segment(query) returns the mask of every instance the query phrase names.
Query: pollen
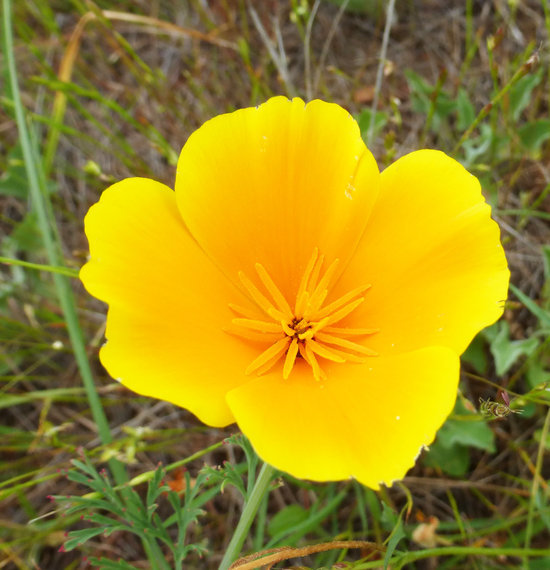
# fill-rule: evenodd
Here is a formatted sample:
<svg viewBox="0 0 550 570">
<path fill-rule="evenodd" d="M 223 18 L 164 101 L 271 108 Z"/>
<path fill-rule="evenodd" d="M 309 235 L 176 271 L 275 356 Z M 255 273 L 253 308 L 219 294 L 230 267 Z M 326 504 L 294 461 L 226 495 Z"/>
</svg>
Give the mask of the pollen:
<svg viewBox="0 0 550 570">
<path fill-rule="evenodd" d="M 298 358 L 304 360 L 311 368 L 314 378 L 319 381 L 325 379 L 326 375 L 321 366 L 323 360 L 340 363 L 349 362 L 362 362 L 379 354 L 355 340 L 379 332 L 374 328 L 350 328 L 340 326 L 340 322 L 358 308 L 363 302 L 370 285 L 366 284 L 355 288 L 329 304 L 325 304 L 339 261 L 335 259 L 323 272 L 324 256 L 315 248 L 300 281 L 293 306 L 287 300 L 263 265 L 256 263 L 255 268 L 259 281 L 263 287 L 264 293 L 241 271 L 239 278 L 250 299 L 256 307 L 255 311 L 231 303 L 230 307 L 236 315 L 227 331 L 244 339 L 267 343 L 267 347 L 246 368 L 246 374 L 264 374 L 281 362 L 283 378 L 288 379 Z"/>
</svg>

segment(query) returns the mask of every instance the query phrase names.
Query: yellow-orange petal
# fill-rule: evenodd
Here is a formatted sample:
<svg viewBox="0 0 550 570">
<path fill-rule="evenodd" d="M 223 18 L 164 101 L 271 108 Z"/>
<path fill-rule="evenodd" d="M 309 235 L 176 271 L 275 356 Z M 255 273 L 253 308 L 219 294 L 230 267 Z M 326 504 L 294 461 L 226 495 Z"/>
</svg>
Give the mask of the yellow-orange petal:
<svg viewBox="0 0 550 570">
<path fill-rule="evenodd" d="M 190 410 L 205 423 L 216 426 L 226 425 L 235 421 L 225 399 L 226 392 L 249 380 L 244 373 L 246 367 L 257 354 L 257 348 L 222 331 L 234 317 L 228 302 L 243 302 L 238 292 L 210 262 L 194 241 L 184 226 L 176 204 L 174 192 L 162 184 L 146 179 L 132 178 L 113 185 L 103 193 L 99 202 L 91 208 L 85 219 L 85 229 L 90 245 L 90 261 L 81 269 L 80 278 L 90 293 L 109 304 L 106 333 L 107 342 L 100 351 L 100 359 L 110 374 L 136 393 L 166 400 Z"/>
<path fill-rule="evenodd" d="M 379 172 L 374 159 L 363 143 L 357 123 L 345 110 L 337 105 L 316 100 L 306 104 L 298 98 L 291 101 L 283 97 L 275 97 L 256 108 L 247 108 L 211 119 L 191 135 L 181 153 L 177 169 L 176 192 L 178 206 L 188 228 L 200 245 L 229 278 L 237 282 L 239 271 L 252 277 L 259 262 L 271 276 L 276 276 L 276 284 L 289 302 L 293 303 L 300 280 L 316 246 L 329 263 L 340 257 L 340 268 L 344 267 L 363 231 L 378 190 Z"/>
<path fill-rule="evenodd" d="M 367 364 L 326 364 L 327 379 L 319 381 L 313 379 L 307 365 L 298 361 L 290 379 L 284 380 L 280 374 L 271 373 L 229 392 L 227 398 L 239 426 L 247 436 L 262 459 L 277 468 L 299 478 L 321 481 L 338 480 L 354 477 L 366 486 L 377 489 L 380 483 L 390 484 L 395 480 L 401 479 L 413 465 L 421 449 L 432 442 L 437 431 L 453 408 L 459 376 L 459 362 L 455 351 L 442 347 L 431 347 L 400 355 L 370 359 Z"/>
<path fill-rule="evenodd" d="M 424 150 L 412 153 L 398 160 L 381 174 L 380 193 L 356 253 L 336 289 L 335 296 L 364 281 L 373 285 L 365 295 L 365 301 L 341 326 L 378 328 L 380 332 L 368 338 L 367 346 L 382 354 L 399 353 L 431 345 L 447 346 L 461 354 L 477 332 L 500 318 L 507 295 L 509 273 L 498 226 L 490 217 L 490 208 L 483 198 L 479 182 L 456 161 L 438 151 Z"/>
</svg>

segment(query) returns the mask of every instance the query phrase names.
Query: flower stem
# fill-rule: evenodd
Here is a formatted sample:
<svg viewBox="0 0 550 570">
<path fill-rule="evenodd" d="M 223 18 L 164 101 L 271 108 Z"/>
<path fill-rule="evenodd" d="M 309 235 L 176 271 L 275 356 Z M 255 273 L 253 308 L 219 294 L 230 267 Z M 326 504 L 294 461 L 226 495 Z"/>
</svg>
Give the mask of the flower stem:
<svg viewBox="0 0 550 570">
<path fill-rule="evenodd" d="M 228 570 L 231 564 L 238 556 L 263 498 L 268 490 L 271 481 L 276 470 L 266 463 L 264 463 L 247 502 L 246 502 L 239 522 L 219 567 L 219 570 Z"/>
</svg>

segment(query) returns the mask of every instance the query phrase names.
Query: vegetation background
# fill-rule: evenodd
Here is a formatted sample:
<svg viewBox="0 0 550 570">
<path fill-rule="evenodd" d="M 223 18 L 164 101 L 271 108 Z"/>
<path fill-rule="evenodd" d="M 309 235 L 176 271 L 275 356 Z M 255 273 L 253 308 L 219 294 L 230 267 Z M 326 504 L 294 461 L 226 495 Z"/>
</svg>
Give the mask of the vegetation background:
<svg viewBox="0 0 550 570">
<path fill-rule="evenodd" d="M 248 489 L 238 483 L 247 469 L 251 479 L 256 465 L 246 454 L 246 441 L 220 445 L 231 432 L 207 428 L 181 408 L 134 395 L 109 379 L 96 358 L 104 333 L 105 307 L 85 293 L 76 276 L 88 253 L 82 218 L 104 188 L 125 176 L 146 176 L 173 185 L 177 155 L 191 132 L 213 115 L 256 104 L 277 93 L 336 101 L 354 114 L 381 168 L 405 153 L 423 147 L 439 148 L 454 156 L 480 178 L 502 232 L 513 284 L 503 320 L 479 334 L 463 358 L 463 374 L 457 407 L 434 443 L 402 483 L 375 493 L 355 483 L 315 484 L 285 478 L 264 504 L 244 548 L 248 552 L 283 546 L 302 546 L 330 540 L 362 539 L 388 550 L 340 549 L 279 563 L 278 567 L 381 568 L 388 561 L 392 568 L 550 568 L 550 431 L 550 80 L 549 67 L 550 5 L 548 0 L 425 1 L 333 0 L 147 0 L 111 2 L 107 0 L 19 0 L 13 3 L 13 40 L 9 35 L 8 0 L 3 0 L 2 102 L 0 118 L 0 569 L 86 568 L 86 557 L 103 558 L 102 568 L 217 568 L 237 521 Z M 114 507 L 125 468 L 141 502 L 161 516 L 129 525 Z M 159 539 L 156 547 L 143 538 L 148 524 L 163 527 L 171 538 L 179 527 L 179 555 Z M 170 507 L 178 491 L 189 509 L 186 523 L 175 520 Z M 108 481 L 96 472 L 110 460 L 114 479 Z M 210 469 L 207 483 L 202 465 L 223 465 L 223 469 Z M 92 520 L 80 520 L 79 508 L 96 515 Z M 77 499 L 97 487 L 98 494 L 79 503 Z M 115 497 L 98 503 L 103 487 Z M 72 501 L 48 500 L 49 495 L 76 497 Z M 163 552 L 164 562 L 150 562 L 156 553 Z M 386 52 L 382 48 L 385 27 L 389 33 Z M 169 473 L 154 471 L 159 461 Z"/>
</svg>

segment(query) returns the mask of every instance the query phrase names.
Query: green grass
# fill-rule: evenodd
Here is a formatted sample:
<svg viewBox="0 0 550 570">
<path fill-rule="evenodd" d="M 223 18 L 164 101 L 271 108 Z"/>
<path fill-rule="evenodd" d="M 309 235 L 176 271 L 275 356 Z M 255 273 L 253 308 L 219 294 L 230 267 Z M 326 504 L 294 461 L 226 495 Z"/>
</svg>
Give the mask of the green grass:
<svg viewBox="0 0 550 570">
<path fill-rule="evenodd" d="M 384 559 L 394 568 L 546 568 L 550 566 L 550 459 L 550 232 L 549 5 L 547 0 L 489 5 L 487 12 L 472 1 L 450 9 L 447 2 L 397 3 L 379 86 L 374 92 L 385 21 L 383 2 L 311 2 L 275 0 L 264 13 L 252 13 L 244 0 L 207 3 L 191 0 L 183 11 L 179 2 L 2 2 L 2 85 L 0 119 L 0 506 L 0 568 L 79 568 L 84 557 L 96 556 L 103 568 L 218 568 L 258 468 L 246 440 L 221 443 L 231 432 L 206 428 L 184 410 L 128 393 L 111 380 L 97 361 L 97 348 L 103 341 L 105 307 L 88 296 L 76 278 L 88 250 L 81 220 L 107 185 L 126 176 L 148 176 L 172 185 L 178 152 L 192 131 L 213 115 L 261 102 L 274 93 L 312 95 L 340 103 L 354 113 L 381 167 L 419 146 L 442 149 L 460 161 L 479 178 L 501 228 L 513 281 L 503 320 L 479 334 L 463 357 L 461 392 L 456 408 L 431 448 L 401 483 L 376 493 L 353 482 L 315 484 L 287 477 L 272 484 L 270 499 L 258 497 L 258 513 L 243 545 L 243 554 L 284 546 L 302 549 L 315 544 L 346 540 L 365 541 L 363 547 L 344 550 L 338 542 L 293 562 L 313 569 L 344 563 L 355 569 L 382 568 Z M 480 399 L 495 403 L 499 386 L 507 390 L 513 402 L 500 420 L 480 412 Z M 431 520 L 439 524 L 426 543 L 415 541 L 419 525 Z M 160 480 L 174 487 L 182 484 L 193 490 L 179 496 Z M 80 521 L 82 509 L 98 508 L 90 521 Z M 220 469 L 200 470 L 230 461 Z"/>
</svg>

